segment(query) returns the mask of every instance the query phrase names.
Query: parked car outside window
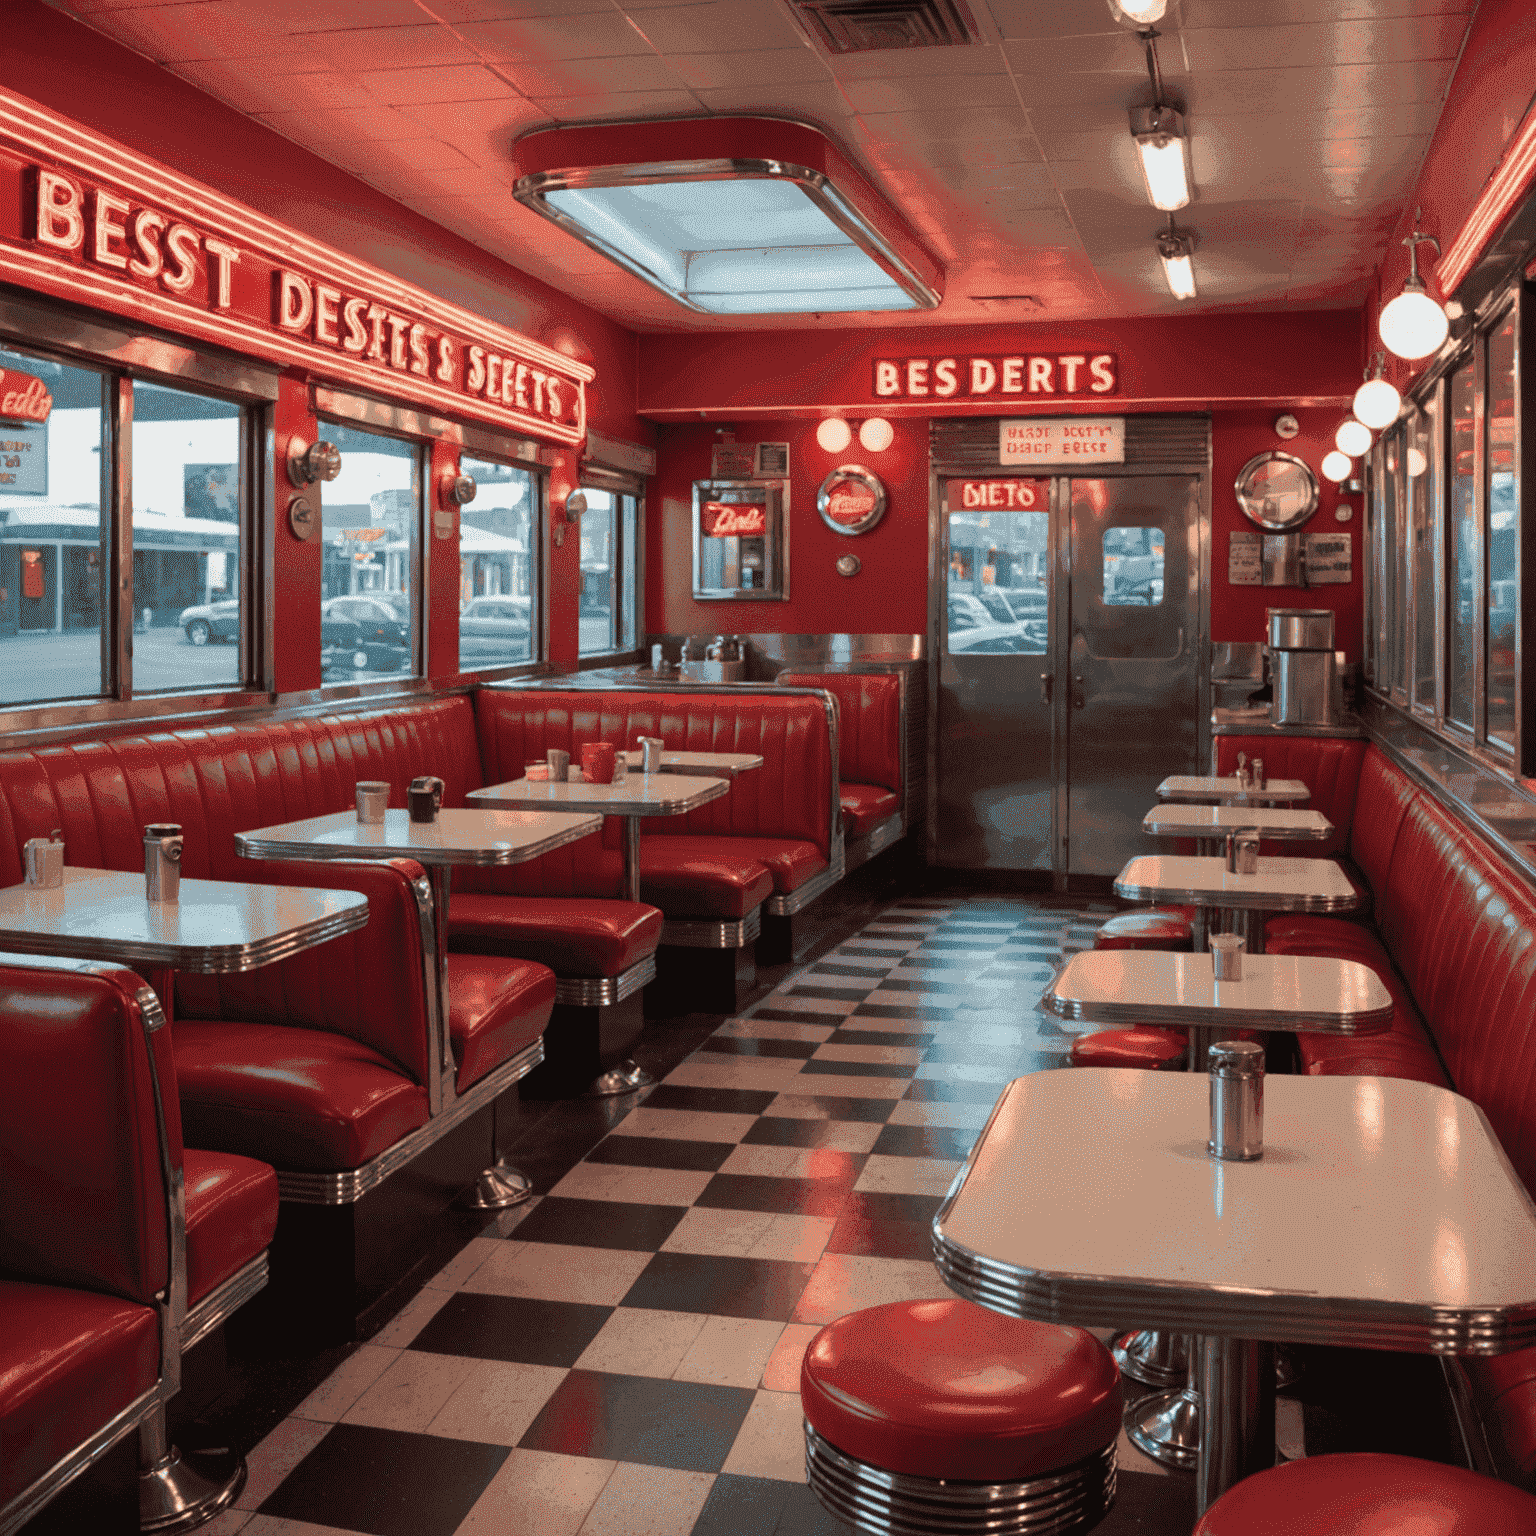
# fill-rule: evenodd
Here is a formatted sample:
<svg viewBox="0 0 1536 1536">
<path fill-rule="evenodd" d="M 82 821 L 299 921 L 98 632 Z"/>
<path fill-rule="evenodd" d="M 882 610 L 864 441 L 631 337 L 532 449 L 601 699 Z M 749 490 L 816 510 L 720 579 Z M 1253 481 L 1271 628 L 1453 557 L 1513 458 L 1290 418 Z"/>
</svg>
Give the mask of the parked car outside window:
<svg viewBox="0 0 1536 1536">
<path fill-rule="evenodd" d="M 187 607 L 182 610 L 177 621 L 191 644 L 200 646 L 212 643 L 235 643 L 239 637 L 239 600 L 231 599 Z"/>
<path fill-rule="evenodd" d="M 396 671 L 410 664 L 409 607 L 403 595 L 382 593 L 331 598 L 321 605 L 322 628 L 321 643 L 323 667 L 357 670 Z"/>
</svg>

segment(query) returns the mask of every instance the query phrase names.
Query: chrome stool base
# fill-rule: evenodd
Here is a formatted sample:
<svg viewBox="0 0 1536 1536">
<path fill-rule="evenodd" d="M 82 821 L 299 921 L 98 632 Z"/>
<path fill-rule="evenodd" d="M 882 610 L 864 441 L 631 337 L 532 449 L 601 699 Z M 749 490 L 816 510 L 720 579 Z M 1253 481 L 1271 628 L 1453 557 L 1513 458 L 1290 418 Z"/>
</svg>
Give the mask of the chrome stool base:
<svg viewBox="0 0 1536 1536">
<path fill-rule="evenodd" d="M 1116 1489 L 1115 1445 L 1066 1469 L 1020 1481 L 994 1484 L 930 1478 L 887 1471 L 847 1456 L 805 1424 L 807 1482 L 820 1502 L 834 1516 L 862 1532 L 908 1536 L 1070 1536 L 1091 1530 L 1113 1506 Z"/>
<path fill-rule="evenodd" d="M 635 1091 L 654 1084 L 656 1080 L 651 1074 L 632 1060 L 626 1059 L 592 1081 L 585 1093 L 585 1097 L 608 1097 Z"/>
<path fill-rule="evenodd" d="M 210 1520 L 233 1503 L 245 1486 L 247 1473 L 245 1460 L 233 1452 L 183 1453 L 172 1445 L 158 1460 L 139 1468 L 139 1530 L 146 1532 L 179 1532 L 192 1530 Z"/>
<path fill-rule="evenodd" d="M 1193 1472 L 1197 1468 L 1203 1404 L 1197 1389 L 1186 1386 L 1138 1400 L 1128 1407 L 1125 1416 L 1125 1431 L 1130 1442 L 1150 1459 L 1175 1470 Z"/>
<path fill-rule="evenodd" d="M 1164 1390 L 1180 1386 L 1189 1380 L 1189 1335 L 1158 1330 L 1140 1330 L 1121 1334 L 1112 1342 L 1111 1351 L 1123 1377 L 1151 1388 Z"/>
<path fill-rule="evenodd" d="M 532 1183 L 524 1173 L 504 1161 L 499 1160 L 496 1164 L 482 1171 L 472 1186 L 460 1197 L 459 1205 L 473 1209 L 503 1209 L 520 1204 L 529 1199 L 533 1192 Z"/>
</svg>

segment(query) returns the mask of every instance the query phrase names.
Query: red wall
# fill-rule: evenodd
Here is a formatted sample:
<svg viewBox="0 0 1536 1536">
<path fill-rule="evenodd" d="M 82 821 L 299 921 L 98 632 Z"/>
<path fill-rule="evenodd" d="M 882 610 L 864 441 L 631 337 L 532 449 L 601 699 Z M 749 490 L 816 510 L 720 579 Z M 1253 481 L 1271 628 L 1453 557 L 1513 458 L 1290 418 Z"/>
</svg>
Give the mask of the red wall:
<svg viewBox="0 0 1536 1536">
<path fill-rule="evenodd" d="M 1227 579 L 1229 537 L 1232 531 L 1259 532 L 1238 507 L 1233 485 L 1244 464 L 1258 453 L 1277 448 L 1301 458 L 1316 471 L 1329 449 L 1341 414 L 1337 408 L 1294 409 L 1301 428 L 1300 435 L 1286 442 L 1274 433 L 1275 410 L 1218 411 L 1213 418 L 1211 637 L 1214 641 L 1264 641 L 1267 607 L 1327 608 L 1335 612 L 1335 644 L 1352 662 L 1361 659 L 1363 639 L 1363 582 L 1365 521 L 1362 497 L 1319 477 L 1322 492 L 1319 510 L 1305 527 L 1307 532 L 1348 532 L 1352 538 L 1352 582 L 1313 588 L 1232 586 Z M 1353 507 L 1353 518 L 1340 524 L 1333 514 L 1340 503 Z"/>
<path fill-rule="evenodd" d="M 714 428 L 703 424 L 662 428 L 658 471 L 647 500 L 647 607 L 653 632 L 923 633 L 927 626 L 928 433 L 926 421 L 895 421 L 896 438 L 889 450 L 869 455 L 855 444 L 833 455 L 816 444 L 816 420 L 752 420 L 735 434 L 739 442 L 788 441 L 790 445 L 790 602 L 695 602 L 692 598 L 692 482 L 709 477 Z M 839 465 L 857 462 L 874 471 L 886 485 L 889 503 L 882 522 L 868 534 L 852 537 L 833 532 L 816 513 L 816 493 L 827 472 Z M 863 567 L 857 577 L 844 578 L 835 571 L 835 561 L 846 552 L 856 554 Z"/>
</svg>

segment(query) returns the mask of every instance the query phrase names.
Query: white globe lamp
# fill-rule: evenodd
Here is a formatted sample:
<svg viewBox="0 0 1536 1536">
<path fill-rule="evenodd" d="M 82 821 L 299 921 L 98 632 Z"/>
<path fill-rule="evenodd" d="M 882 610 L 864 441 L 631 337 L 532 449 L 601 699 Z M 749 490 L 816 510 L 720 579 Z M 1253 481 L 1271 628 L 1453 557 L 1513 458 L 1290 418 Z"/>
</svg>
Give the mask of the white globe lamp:
<svg viewBox="0 0 1536 1536">
<path fill-rule="evenodd" d="M 1369 451 L 1372 440 L 1370 430 L 1361 422 L 1351 417 L 1342 422 L 1337 430 L 1335 440 L 1338 450 L 1351 458 L 1358 457 Z"/>
<path fill-rule="evenodd" d="M 882 452 L 890 447 L 894 439 L 894 430 L 892 424 L 884 418 L 870 418 L 862 423 L 859 429 L 858 436 L 861 447 L 869 452 Z"/>
<path fill-rule="evenodd" d="M 840 418 L 829 418 L 821 421 L 816 430 L 816 438 L 819 446 L 828 453 L 839 453 L 847 449 L 852 440 L 852 433 L 848 423 Z"/>
<path fill-rule="evenodd" d="M 1365 426 L 1374 430 L 1383 430 L 1396 420 L 1401 408 L 1401 394 L 1390 382 L 1378 376 L 1365 382 L 1357 389 L 1352 402 L 1353 414 Z"/>
<path fill-rule="evenodd" d="M 1352 462 L 1349 456 L 1338 450 L 1332 450 L 1324 457 L 1320 466 L 1323 475 L 1332 482 L 1337 483 L 1344 481 L 1351 474 Z"/>
<path fill-rule="evenodd" d="M 1441 253 L 1438 240 L 1421 232 L 1416 225 L 1420 210 L 1416 210 L 1415 229 L 1403 242 L 1410 250 L 1410 274 L 1401 293 L 1382 309 L 1378 322 L 1378 332 L 1383 343 L 1397 356 L 1410 360 L 1421 359 L 1437 351 L 1449 335 L 1449 321 L 1443 308 L 1429 294 L 1417 271 L 1417 246 L 1422 243 L 1434 244 L 1436 256 Z"/>
</svg>

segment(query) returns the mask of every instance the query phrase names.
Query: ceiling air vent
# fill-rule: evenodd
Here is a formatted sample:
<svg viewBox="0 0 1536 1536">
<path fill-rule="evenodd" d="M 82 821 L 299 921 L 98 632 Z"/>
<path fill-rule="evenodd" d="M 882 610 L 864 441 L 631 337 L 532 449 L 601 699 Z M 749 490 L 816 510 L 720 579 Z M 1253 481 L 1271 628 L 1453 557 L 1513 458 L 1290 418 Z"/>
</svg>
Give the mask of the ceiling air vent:
<svg viewBox="0 0 1536 1536">
<path fill-rule="evenodd" d="M 806 27 L 831 53 L 852 53 L 921 47 L 964 45 L 981 42 L 980 32 L 964 0 L 790 0 Z"/>
</svg>

